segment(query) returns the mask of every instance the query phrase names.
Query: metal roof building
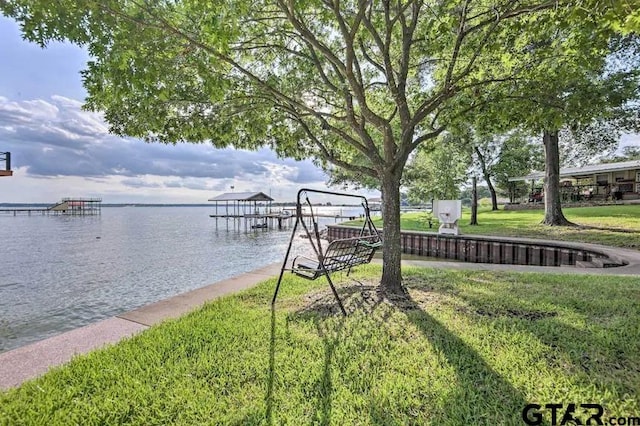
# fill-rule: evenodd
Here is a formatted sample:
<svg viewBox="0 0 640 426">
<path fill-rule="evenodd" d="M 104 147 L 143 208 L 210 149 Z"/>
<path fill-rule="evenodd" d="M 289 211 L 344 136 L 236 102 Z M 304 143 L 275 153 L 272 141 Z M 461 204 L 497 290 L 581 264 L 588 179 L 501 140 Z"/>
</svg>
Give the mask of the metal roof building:
<svg viewBox="0 0 640 426">
<path fill-rule="evenodd" d="M 610 199 L 623 200 L 634 200 L 640 198 L 640 160 L 590 165 L 581 167 L 561 168 L 559 172 L 561 183 L 561 192 L 566 201 L 577 201 L 585 198 L 589 200 L 594 199 L 606 200 Z M 521 181 L 532 181 L 532 193 L 533 191 L 533 182 L 544 178 L 545 172 L 537 172 L 524 176 L 508 178 L 510 182 Z"/>
<path fill-rule="evenodd" d="M 0 176 L 11 176 L 13 175 L 13 171 L 11 169 L 11 153 L 9 152 L 0 152 L 0 162 L 4 162 L 4 168 L 0 170 Z"/>
<path fill-rule="evenodd" d="M 254 202 L 274 201 L 273 199 L 262 192 L 240 192 L 236 193 L 232 192 L 233 193 L 224 193 L 208 200 L 209 201 L 240 201 L 249 202 L 256 201 Z"/>
<path fill-rule="evenodd" d="M 592 177 L 593 175 L 640 170 L 640 160 L 633 160 L 635 161 L 630 161 L 614 163 L 608 163 L 569 168 L 560 168 L 560 178 L 572 178 L 576 179 Z M 543 179 L 545 174 L 544 172 L 535 172 L 525 176 L 509 178 L 509 181 L 513 181 L 536 180 Z M 612 183 L 615 179 L 611 179 Z"/>
</svg>

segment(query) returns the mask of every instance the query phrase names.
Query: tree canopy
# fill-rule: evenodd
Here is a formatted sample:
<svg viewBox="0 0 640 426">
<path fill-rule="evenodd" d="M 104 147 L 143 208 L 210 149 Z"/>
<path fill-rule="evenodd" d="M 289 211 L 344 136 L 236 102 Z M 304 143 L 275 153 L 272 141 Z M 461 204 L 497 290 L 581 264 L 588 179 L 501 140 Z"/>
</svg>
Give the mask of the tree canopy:
<svg viewBox="0 0 640 426">
<path fill-rule="evenodd" d="M 587 9 L 578 7 L 562 20 L 542 22 L 540 26 L 531 29 L 521 38 L 526 45 L 522 50 L 537 60 L 528 63 L 515 78 L 480 94 L 485 101 L 474 118 L 474 128 L 485 134 L 498 134 L 517 129 L 540 135 L 545 149 L 545 223 L 551 225 L 569 224 L 562 213 L 559 193 L 560 131 L 564 129 L 566 151 L 574 160 L 615 149 L 621 132 L 637 129 L 640 68 L 638 58 L 638 38 L 636 34 L 623 35 L 618 29 L 627 20 L 628 4 L 603 2 Z M 462 108 L 470 102 L 477 102 L 461 96 Z"/>
<path fill-rule="evenodd" d="M 311 157 L 358 175 L 379 179 L 383 196 L 384 236 L 382 285 L 393 291 L 401 290 L 399 207 L 399 189 L 404 167 L 411 153 L 424 142 L 435 139 L 454 120 L 491 103 L 490 96 L 504 84 L 524 84 L 521 77 L 538 59 L 532 40 L 551 40 L 558 22 L 569 36 L 554 40 L 553 44 L 570 43 L 575 16 L 587 14 L 599 1 L 580 1 L 580 8 L 571 1 L 541 0 L 390 1 L 290 0 L 183 1 L 167 0 L 6 0 L 0 2 L 0 10 L 20 22 L 25 37 L 44 46 L 51 40 L 67 40 L 87 47 L 92 59 L 83 73 L 88 109 L 103 111 L 113 133 L 163 142 L 210 142 L 217 145 L 253 148 L 267 144 L 286 157 Z M 469 100 L 464 108 L 454 105 L 457 98 Z M 590 19 L 588 30 L 600 28 Z"/>
<path fill-rule="evenodd" d="M 408 197 L 411 202 L 418 204 L 422 204 L 433 199 L 459 199 L 462 185 L 468 181 L 468 171 L 471 161 L 471 154 L 469 148 L 459 141 L 454 135 L 446 133 L 434 141 L 435 146 L 424 145 L 418 148 L 407 167 L 404 178 L 404 185 L 407 189 Z"/>
</svg>

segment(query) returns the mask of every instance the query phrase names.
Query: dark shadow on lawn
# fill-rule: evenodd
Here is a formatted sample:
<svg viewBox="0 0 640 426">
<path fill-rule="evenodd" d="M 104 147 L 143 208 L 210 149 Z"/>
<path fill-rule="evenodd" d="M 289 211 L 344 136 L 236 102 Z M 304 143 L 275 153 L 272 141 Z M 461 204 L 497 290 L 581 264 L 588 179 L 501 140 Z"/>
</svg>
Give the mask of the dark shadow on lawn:
<svg viewBox="0 0 640 426">
<path fill-rule="evenodd" d="M 319 334 L 323 338 L 324 352 L 323 373 L 320 379 L 315 385 L 315 393 L 317 396 L 317 405 L 318 409 L 312 419 L 312 424 L 329 425 L 331 422 L 333 385 L 331 368 L 333 361 L 333 356 L 336 345 L 339 344 L 341 332 L 341 325 L 334 336 L 330 337 L 327 332 L 323 331 L 319 322 L 316 322 Z"/>
<path fill-rule="evenodd" d="M 377 285 L 360 284 L 342 287 L 338 291 L 344 302 L 348 313 L 360 310 L 373 315 L 374 310 L 381 326 L 385 326 L 387 320 L 394 310 L 400 310 L 406 313 L 408 320 L 415 325 L 434 347 L 455 370 L 458 380 L 450 397 L 441 408 L 431 410 L 440 418 L 433 418 L 434 423 L 461 424 L 523 424 L 521 413 L 527 402 L 523 394 L 490 367 L 476 351 L 429 314 L 417 303 L 408 296 L 392 296 L 381 294 Z M 328 317 L 341 315 L 330 293 L 324 292 L 311 297 L 308 306 L 294 314 L 295 319 L 312 319 L 317 325 L 325 344 L 325 353 L 323 377 L 316 387 L 320 409 L 319 417 L 314 418 L 315 423 L 330 424 L 332 383 L 331 376 L 331 366 L 334 349 L 343 337 L 339 329 L 333 338 L 328 338 L 320 327 Z M 369 414 L 372 424 L 393 424 L 395 420 L 387 413 L 394 411 L 389 407 L 371 405 Z M 427 389 L 430 383 L 423 383 Z M 383 304 L 391 308 L 383 308 Z"/>
<path fill-rule="evenodd" d="M 495 307 L 495 300 L 502 296 L 491 292 L 471 295 L 457 294 L 469 307 L 467 315 L 475 315 L 507 322 L 514 329 L 528 333 L 549 347 L 544 356 L 548 364 L 565 370 L 569 368 L 586 373 L 589 381 L 598 387 L 608 384 L 620 388 L 624 392 L 633 393 L 636 389 L 631 382 L 625 379 L 625 371 L 634 371 L 637 367 L 634 356 L 635 351 L 626 352 L 622 349 L 629 346 L 628 337 L 613 330 L 607 331 L 605 325 L 601 325 L 601 333 L 596 329 L 581 329 L 558 319 L 555 311 L 543 311 L 535 310 L 525 301 L 512 300 L 507 306 Z M 575 302 L 565 304 L 559 296 L 554 302 L 555 306 L 573 311 L 582 316 L 591 317 L 594 313 Z M 608 311 L 610 320 L 614 315 L 623 316 L 630 314 L 625 312 Z M 607 313 L 605 305 L 598 313 L 603 319 Z M 543 322 L 549 324 L 544 327 Z"/>
<path fill-rule="evenodd" d="M 377 294 L 378 286 L 361 282 L 353 279 L 354 283 L 347 285 L 338 286 L 337 291 L 344 304 L 347 315 L 357 310 L 363 310 L 366 312 L 371 312 L 378 306 L 381 301 Z M 316 323 L 320 319 L 334 316 L 341 313 L 341 312 L 334 298 L 329 296 L 327 290 L 321 290 L 308 296 L 307 304 L 304 308 L 297 311 L 294 315 L 295 318 L 304 319 L 313 319 Z"/>
<path fill-rule="evenodd" d="M 335 331 L 322 329 L 323 318 L 336 315 L 342 318 L 342 314 L 336 302 L 333 298 L 333 303 L 323 302 L 312 304 L 313 308 L 309 310 L 304 310 L 293 315 L 298 318 L 313 319 L 324 346 L 324 358 L 322 375 L 314 385 L 314 395 L 316 395 L 318 409 L 312 418 L 311 424 L 327 425 L 331 424 L 332 399 L 333 389 L 332 368 L 334 352 L 342 337 L 343 322 L 339 323 Z M 267 386 L 265 419 L 268 425 L 274 424 L 274 393 L 275 371 L 276 321 L 275 309 L 271 308 L 271 329 L 269 359 L 269 369 Z"/>
<path fill-rule="evenodd" d="M 489 366 L 479 354 L 459 337 L 428 313 L 408 295 L 386 295 L 389 302 L 398 309 L 405 312 L 409 321 L 417 327 L 433 346 L 455 370 L 459 382 L 452 394 L 442 408 L 442 419 L 433 419 L 436 423 L 459 424 L 522 424 L 521 412 L 528 402 L 523 394 Z"/>
<path fill-rule="evenodd" d="M 315 395 L 316 403 L 316 410 L 311 419 L 311 424 L 330 425 L 332 416 L 332 401 L 334 389 L 334 382 L 332 372 L 332 368 L 334 364 L 334 352 L 344 338 L 343 332 L 344 328 L 344 317 L 333 297 L 327 294 L 327 297 L 317 299 L 308 306 L 292 314 L 292 319 L 301 320 L 312 320 L 322 341 L 324 348 L 322 374 L 318 380 L 313 384 L 311 395 Z M 357 289 L 343 287 L 339 292 L 341 299 L 348 295 L 348 301 Z M 326 325 L 325 320 L 329 317 L 334 317 L 339 322 L 334 326 Z"/>
<path fill-rule="evenodd" d="M 275 373 L 275 338 L 276 326 L 275 307 L 271 306 L 271 327 L 270 336 L 269 359 L 269 368 L 267 386 L 267 393 L 265 398 L 266 408 L 265 419 L 268 425 L 273 425 L 273 393 Z"/>
<path fill-rule="evenodd" d="M 620 233 L 633 234 L 640 233 L 640 230 L 622 228 L 612 227 L 605 227 L 590 225 L 586 225 L 576 224 L 577 228 L 583 230 L 595 230 L 611 232 L 616 233 Z"/>
</svg>

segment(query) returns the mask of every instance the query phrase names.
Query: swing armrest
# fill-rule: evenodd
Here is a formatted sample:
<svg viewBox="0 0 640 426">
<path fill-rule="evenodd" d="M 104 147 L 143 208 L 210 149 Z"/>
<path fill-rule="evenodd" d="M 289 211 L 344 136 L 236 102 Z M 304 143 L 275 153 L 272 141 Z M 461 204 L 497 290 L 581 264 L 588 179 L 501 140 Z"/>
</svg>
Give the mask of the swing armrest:
<svg viewBox="0 0 640 426">
<path fill-rule="evenodd" d="M 292 269 L 301 268 L 307 269 L 314 270 L 318 269 L 319 265 L 317 259 L 313 259 L 306 256 L 299 255 L 301 256 L 296 256 L 293 260 L 292 265 Z M 300 258 L 302 262 L 298 260 Z"/>
<path fill-rule="evenodd" d="M 371 242 L 364 240 L 359 240 L 358 243 L 358 245 L 373 249 L 377 249 L 381 247 L 382 246 L 382 242 L 380 240 L 372 242 Z"/>
<path fill-rule="evenodd" d="M 313 259 L 305 256 L 297 256 L 293 261 L 291 269 L 297 271 L 302 269 L 312 271 L 322 272 L 322 269 L 317 259 Z M 335 271 L 341 269 L 344 264 L 348 264 L 348 259 L 343 255 L 338 256 L 328 256 L 324 258 L 324 262 L 326 271 L 329 272 Z M 302 261 L 298 261 L 299 257 Z"/>
</svg>

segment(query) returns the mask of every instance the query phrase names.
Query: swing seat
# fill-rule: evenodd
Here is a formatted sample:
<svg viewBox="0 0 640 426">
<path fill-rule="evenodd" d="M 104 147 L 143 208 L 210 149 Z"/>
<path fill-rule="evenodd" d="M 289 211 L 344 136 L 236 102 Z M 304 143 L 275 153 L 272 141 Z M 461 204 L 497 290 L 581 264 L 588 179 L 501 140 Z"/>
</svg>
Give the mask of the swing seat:
<svg viewBox="0 0 640 426">
<path fill-rule="evenodd" d="M 328 245 L 322 261 L 303 256 L 297 256 L 293 261 L 291 271 L 299 276 L 310 280 L 314 280 L 323 275 L 351 268 L 358 265 L 370 263 L 376 250 L 382 245 L 381 238 L 377 235 L 368 235 L 365 236 L 334 240 Z"/>
<path fill-rule="evenodd" d="M 364 196 L 359 195 L 316 190 L 303 188 L 298 191 L 296 207 L 296 219 L 271 303 L 274 308 L 282 280 L 285 271 L 289 271 L 305 279 L 314 280 L 324 275 L 343 315 L 348 315 L 330 276 L 332 272 L 347 270 L 347 276 L 352 267 L 370 262 L 376 250 L 382 246 L 381 238 L 371 218 L 367 200 Z M 329 243 L 324 251 L 321 245 L 319 228 L 308 193 L 315 193 L 360 199 L 364 212 L 365 221 L 360 230 L 359 237 L 333 240 Z M 293 241 L 299 224 L 301 224 L 317 258 L 313 259 L 303 256 L 295 257 L 288 268 Z M 308 215 L 303 213 L 302 204 L 302 197 L 304 197 L 311 213 L 309 216 L 313 225 L 313 236 L 303 219 Z"/>
</svg>

